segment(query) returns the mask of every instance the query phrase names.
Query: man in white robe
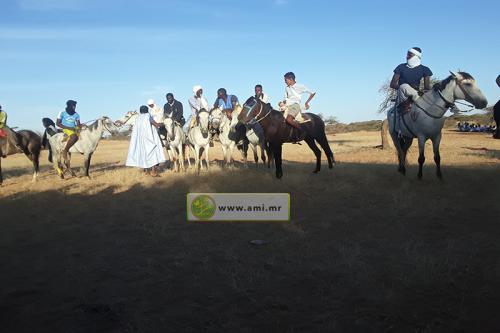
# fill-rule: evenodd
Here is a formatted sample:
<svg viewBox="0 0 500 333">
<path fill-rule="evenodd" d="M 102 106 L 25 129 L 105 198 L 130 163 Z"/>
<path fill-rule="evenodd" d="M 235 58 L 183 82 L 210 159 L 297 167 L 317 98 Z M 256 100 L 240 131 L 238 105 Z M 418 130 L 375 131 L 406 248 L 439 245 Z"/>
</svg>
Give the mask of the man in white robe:
<svg viewBox="0 0 500 333">
<path fill-rule="evenodd" d="M 140 106 L 140 112 L 133 127 L 126 164 L 126 166 L 138 167 L 140 168 L 147 169 L 152 168 L 151 173 L 152 176 L 157 176 L 157 165 L 166 161 L 161 142 L 156 129 L 161 125 L 155 122 L 149 111 L 147 106 Z"/>
</svg>

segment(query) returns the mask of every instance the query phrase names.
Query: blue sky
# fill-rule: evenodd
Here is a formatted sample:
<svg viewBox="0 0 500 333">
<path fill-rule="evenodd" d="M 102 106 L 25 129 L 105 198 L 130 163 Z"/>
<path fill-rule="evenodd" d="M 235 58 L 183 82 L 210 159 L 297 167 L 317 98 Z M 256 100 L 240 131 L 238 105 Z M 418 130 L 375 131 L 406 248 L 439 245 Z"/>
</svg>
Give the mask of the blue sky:
<svg viewBox="0 0 500 333">
<path fill-rule="evenodd" d="M 288 71 L 296 72 L 298 81 L 316 90 L 318 94 L 311 104 L 311 110 L 347 122 L 382 118 L 376 111 L 381 98 L 378 92 L 380 85 L 391 76 L 396 65 L 405 61 L 406 50 L 414 45 L 423 48 L 423 62 L 432 69 L 436 77 L 444 78 L 450 70 L 463 69 L 474 76 L 492 105 L 500 96 L 495 80 L 500 71 L 499 55 L 500 51 L 499 24 L 500 0 L 476 1 L 384 1 L 256 0 L 252 1 L 206 0 L 123 1 L 73 0 L 2 0 L 0 7 L 2 19 L 0 23 L 0 103 L 9 114 L 9 125 L 40 130 L 42 116 L 55 117 L 69 99 L 78 100 L 78 111 L 85 122 L 106 114 L 115 120 L 127 111 L 136 109 L 151 97 L 161 106 L 165 103 L 165 92 L 171 92 L 186 106 L 193 84 L 201 84 L 210 103 L 214 101 L 217 88 L 223 87 L 243 100 L 252 95 L 254 85 L 260 82 L 275 104 L 284 94 L 283 74 Z"/>
</svg>

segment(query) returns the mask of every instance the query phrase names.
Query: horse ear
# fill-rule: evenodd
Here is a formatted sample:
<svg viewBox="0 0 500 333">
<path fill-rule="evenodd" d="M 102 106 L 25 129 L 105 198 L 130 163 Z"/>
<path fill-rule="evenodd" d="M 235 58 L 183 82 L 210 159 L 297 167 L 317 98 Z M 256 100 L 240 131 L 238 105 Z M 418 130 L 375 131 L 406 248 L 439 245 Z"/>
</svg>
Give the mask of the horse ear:
<svg viewBox="0 0 500 333">
<path fill-rule="evenodd" d="M 452 77 L 456 79 L 457 78 L 457 74 L 451 71 L 449 71 Z"/>
</svg>

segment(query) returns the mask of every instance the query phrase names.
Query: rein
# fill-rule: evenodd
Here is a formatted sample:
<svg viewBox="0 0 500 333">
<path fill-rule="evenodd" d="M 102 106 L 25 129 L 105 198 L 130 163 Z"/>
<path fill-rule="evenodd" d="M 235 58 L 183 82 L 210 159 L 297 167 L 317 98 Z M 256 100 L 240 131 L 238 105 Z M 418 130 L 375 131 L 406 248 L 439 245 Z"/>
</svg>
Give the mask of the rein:
<svg viewBox="0 0 500 333">
<path fill-rule="evenodd" d="M 138 113 L 135 112 L 131 114 L 120 126 L 120 127 L 123 126 L 129 122 L 132 117 Z"/>
<path fill-rule="evenodd" d="M 425 102 L 431 106 L 437 107 L 446 112 L 448 109 L 456 107 L 456 104 L 460 104 L 466 106 L 470 108 L 469 110 L 461 111 L 459 112 L 469 112 L 474 110 L 475 108 L 474 106 L 467 103 L 456 101 L 452 102 L 448 101 L 441 91 L 439 89 L 437 92 L 439 97 L 445 102 L 445 106 L 443 107 L 434 103 L 432 104 L 425 100 L 424 96 L 421 97 Z M 421 106 L 418 104 L 418 100 L 414 104 L 428 116 L 435 119 L 440 119 L 445 115 L 439 116 L 435 116 L 431 114 Z M 455 78 L 455 81 L 457 85 L 463 93 L 465 97 L 472 98 L 462 86 L 462 82 Z"/>
</svg>

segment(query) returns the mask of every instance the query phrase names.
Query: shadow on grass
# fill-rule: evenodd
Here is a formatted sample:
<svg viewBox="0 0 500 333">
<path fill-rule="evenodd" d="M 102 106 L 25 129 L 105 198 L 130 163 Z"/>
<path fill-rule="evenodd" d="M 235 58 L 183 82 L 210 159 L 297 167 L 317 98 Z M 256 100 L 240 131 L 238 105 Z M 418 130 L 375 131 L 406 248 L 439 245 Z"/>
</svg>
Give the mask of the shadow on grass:
<svg viewBox="0 0 500 333">
<path fill-rule="evenodd" d="M 496 268 L 500 252 L 498 220 L 497 190 L 499 185 L 498 169 L 444 168 L 445 182 L 440 182 L 428 171 L 423 181 L 398 175 L 394 165 L 341 163 L 332 170 L 324 169 L 317 175 L 312 175 L 313 164 L 284 162 L 284 179 L 275 179 L 273 170 L 240 168 L 176 177 L 150 185 L 135 185 L 126 190 L 111 185 L 99 191 L 68 194 L 70 186 L 43 192 L 26 192 L 2 198 L 0 202 L 0 260 L 2 264 L 0 318 L 5 331 L 35 331 L 43 326 L 46 330 L 85 331 L 322 331 L 381 331 L 389 329 L 400 331 L 493 330 L 500 325 L 497 313 L 500 291 Z M 291 223 L 186 223 L 185 195 L 189 192 L 287 192 L 291 194 Z M 248 242 L 253 239 L 265 239 L 269 244 L 257 248 Z"/>
</svg>

